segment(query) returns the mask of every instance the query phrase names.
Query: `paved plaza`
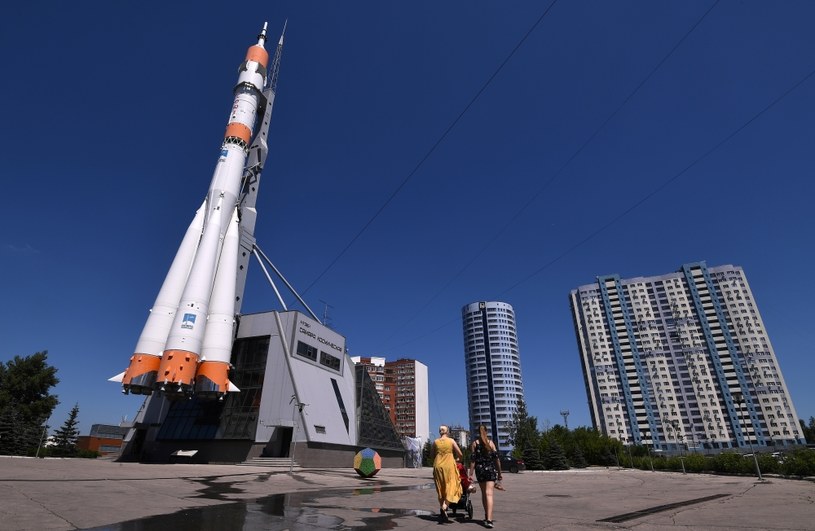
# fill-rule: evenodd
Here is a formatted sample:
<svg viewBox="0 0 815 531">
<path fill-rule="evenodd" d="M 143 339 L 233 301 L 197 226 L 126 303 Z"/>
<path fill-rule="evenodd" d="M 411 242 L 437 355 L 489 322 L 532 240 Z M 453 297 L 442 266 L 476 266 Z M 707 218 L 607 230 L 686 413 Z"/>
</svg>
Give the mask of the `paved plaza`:
<svg viewBox="0 0 815 531">
<path fill-rule="evenodd" d="M 446 524 L 439 524 L 431 469 L 384 469 L 372 479 L 363 479 L 350 469 L 277 469 L 231 465 L 161 464 L 157 465 L 78 459 L 41 459 L 0 457 L 0 531 L 81 529 L 128 530 L 203 530 L 436 529 L 482 530 L 483 511 L 479 493 L 473 494 L 474 520 L 459 517 Z M 495 529 L 514 530 L 635 529 L 644 530 L 678 529 L 731 530 L 815 530 L 815 482 L 771 477 L 759 482 L 755 477 L 702 475 L 591 467 L 583 470 L 528 472 L 505 475 L 506 492 L 496 492 Z"/>
</svg>

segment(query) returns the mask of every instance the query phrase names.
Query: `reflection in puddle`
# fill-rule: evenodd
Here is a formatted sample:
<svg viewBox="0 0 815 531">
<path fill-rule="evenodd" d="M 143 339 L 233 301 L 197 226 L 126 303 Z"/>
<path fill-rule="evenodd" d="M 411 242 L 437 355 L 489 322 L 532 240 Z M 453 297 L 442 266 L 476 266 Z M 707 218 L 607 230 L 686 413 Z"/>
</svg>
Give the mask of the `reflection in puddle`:
<svg viewBox="0 0 815 531">
<path fill-rule="evenodd" d="M 323 529 L 347 530 L 361 528 L 377 531 L 395 529 L 397 525 L 394 519 L 400 517 L 413 516 L 427 520 L 436 520 L 436 515 L 426 510 L 393 508 L 357 508 L 344 506 L 319 504 L 319 498 L 369 495 L 385 491 L 423 490 L 432 488 L 432 484 L 405 487 L 377 486 L 353 489 L 330 490 L 315 492 L 277 494 L 251 501 L 231 503 L 186 510 L 166 515 L 161 515 L 95 528 L 96 531 L 180 531 L 251 530 L 260 529 L 276 531 L 289 530 L 293 531 Z M 222 485 L 217 489 L 210 485 L 200 497 L 211 499 L 225 499 L 221 495 L 232 490 Z M 343 517 L 323 513 L 328 510 L 357 513 L 348 524 Z M 360 513 L 377 514 L 369 517 L 359 516 Z"/>
</svg>

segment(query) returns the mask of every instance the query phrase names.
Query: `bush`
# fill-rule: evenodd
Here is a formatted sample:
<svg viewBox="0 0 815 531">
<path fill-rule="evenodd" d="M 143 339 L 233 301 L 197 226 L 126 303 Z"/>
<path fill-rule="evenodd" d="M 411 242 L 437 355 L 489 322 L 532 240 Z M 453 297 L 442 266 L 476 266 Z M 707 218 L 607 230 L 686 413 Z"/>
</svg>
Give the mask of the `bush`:
<svg viewBox="0 0 815 531">
<path fill-rule="evenodd" d="M 697 473 L 708 472 L 730 474 L 757 475 L 755 460 L 752 455 L 731 451 L 712 456 L 706 456 L 699 454 L 689 454 L 684 457 L 685 472 Z M 782 455 L 780 458 L 768 453 L 760 453 L 756 454 L 762 474 L 780 474 L 788 476 L 815 476 L 815 450 L 804 448 L 800 448 Z M 682 471 L 682 464 L 678 455 L 666 458 L 659 457 L 654 459 L 654 469 L 659 470 L 669 470 Z M 650 465 L 647 457 L 634 457 L 634 466 L 643 470 L 650 470 Z"/>
<path fill-rule="evenodd" d="M 713 458 L 713 471 L 722 473 L 737 474 L 745 473 L 749 472 L 746 466 L 748 462 L 752 466 L 752 457 L 749 461 L 743 457 L 743 455 L 739 453 L 729 452 L 723 452 Z"/>
<path fill-rule="evenodd" d="M 637 468 L 641 470 L 651 470 L 651 462 L 648 457 L 633 456 L 633 464 L 634 468 Z"/>
<path fill-rule="evenodd" d="M 661 469 L 676 471 L 682 471 L 683 467 L 682 466 L 682 462 L 678 456 L 674 456 L 663 459 L 664 463 Z"/>
<path fill-rule="evenodd" d="M 692 454 L 685 457 L 685 467 L 687 472 L 695 472 L 699 473 L 710 469 L 709 466 L 708 461 L 703 455 L 697 454 Z"/>
<path fill-rule="evenodd" d="M 618 463 L 616 454 L 608 447 L 603 447 L 600 454 L 598 458 L 598 462 L 591 464 L 596 464 L 608 466 L 617 465 L 622 465 L 622 461 Z"/>
<path fill-rule="evenodd" d="M 799 448 L 783 455 L 783 462 L 781 466 L 782 473 L 786 475 L 803 477 L 808 476 L 815 476 L 815 450 L 807 448 Z"/>
<path fill-rule="evenodd" d="M 93 450 L 89 450 L 81 449 L 77 451 L 76 456 L 78 458 L 89 458 L 93 459 L 97 458 L 101 456 L 100 452 Z"/>
<path fill-rule="evenodd" d="M 776 457 L 769 453 L 761 453 L 757 455 L 760 467 L 762 473 L 773 474 L 782 474 L 782 465 Z"/>
</svg>

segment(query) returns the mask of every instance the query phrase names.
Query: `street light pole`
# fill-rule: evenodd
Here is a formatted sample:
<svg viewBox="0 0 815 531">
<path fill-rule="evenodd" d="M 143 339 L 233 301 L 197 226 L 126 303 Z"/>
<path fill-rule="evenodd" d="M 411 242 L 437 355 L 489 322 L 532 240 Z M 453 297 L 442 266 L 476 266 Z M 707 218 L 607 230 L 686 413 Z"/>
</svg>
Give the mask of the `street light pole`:
<svg viewBox="0 0 815 531">
<path fill-rule="evenodd" d="M 745 402 L 745 396 L 741 393 L 734 393 L 733 396 L 739 407 L 738 414 L 739 421 L 744 429 L 744 425 L 742 419 L 742 406 Z M 754 461 L 759 481 L 763 480 L 759 465 L 759 463 L 750 438 L 748 434 L 747 438 L 746 436 L 751 452 Z"/>
<path fill-rule="evenodd" d="M 648 454 L 650 465 L 651 471 L 653 472 L 655 471 L 651 452 L 651 447 L 643 441 L 643 445 L 646 447 Z M 642 434 L 642 438 L 645 439 L 647 433 L 648 432 L 643 430 L 641 433 Z"/>
<path fill-rule="evenodd" d="M 631 448 L 633 441 L 631 437 L 628 438 L 628 443 L 627 447 L 629 458 L 630 467 L 633 469 L 633 459 L 632 455 Z"/>
<path fill-rule="evenodd" d="M 680 441 L 680 460 L 683 474 L 687 474 L 686 473 L 684 462 L 684 453 L 683 449 L 684 441 L 684 437 L 679 431 L 679 421 L 675 420 L 671 422 L 672 427 L 673 425 L 675 439 Z"/>
<path fill-rule="evenodd" d="M 37 451 L 35 457 L 37 458 L 39 457 L 40 449 L 41 449 L 49 426 L 48 427 L 48 423 L 50 420 L 50 416 L 49 418 L 45 423 L 43 427 L 43 431 L 39 441 Z"/>
<path fill-rule="evenodd" d="M 293 421 L 293 428 L 291 449 L 290 456 L 290 469 L 289 473 L 292 474 L 293 472 L 293 466 L 296 448 L 296 444 L 297 432 L 298 425 L 296 417 L 295 408 L 297 408 L 298 412 L 302 413 L 303 409 L 307 404 L 298 401 L 295 394 L 293 394 L 290 401 L 293 407 L 292 419 Z"/>
</svg>

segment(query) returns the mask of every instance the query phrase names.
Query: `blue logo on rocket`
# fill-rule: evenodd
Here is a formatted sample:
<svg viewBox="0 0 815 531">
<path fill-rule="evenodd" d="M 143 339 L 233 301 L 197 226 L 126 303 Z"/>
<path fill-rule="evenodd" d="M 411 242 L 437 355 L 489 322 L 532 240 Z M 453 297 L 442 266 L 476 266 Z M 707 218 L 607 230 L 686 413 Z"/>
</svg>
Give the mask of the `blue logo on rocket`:
<svg viewBox="0 0 815 531">
<path fill-rule="evenodd" d="M 185 313 L 182 321 L 181 328 L 190 329 L 194 327 L 196 316 L 195 314 Z"/>
</svg>

